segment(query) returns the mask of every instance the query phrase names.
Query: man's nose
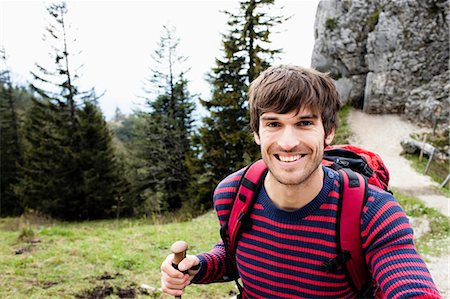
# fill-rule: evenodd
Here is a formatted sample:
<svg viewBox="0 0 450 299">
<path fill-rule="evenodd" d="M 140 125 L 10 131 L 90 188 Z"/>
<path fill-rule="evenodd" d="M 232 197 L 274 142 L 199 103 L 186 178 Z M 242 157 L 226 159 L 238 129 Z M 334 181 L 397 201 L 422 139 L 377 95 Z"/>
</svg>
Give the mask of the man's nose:
<svg viewBox="0 0 450 299">
<path fill-rule="evenodd" d="M 286 126 L 282 131 L 280 137 L 279 135 L 278 144 L 283 150 L 288 151 L 292 150 L 294 148 L 300 144 L 300 140 L 295 131 L 292 127 L 288 126 Z"/>
</svg>

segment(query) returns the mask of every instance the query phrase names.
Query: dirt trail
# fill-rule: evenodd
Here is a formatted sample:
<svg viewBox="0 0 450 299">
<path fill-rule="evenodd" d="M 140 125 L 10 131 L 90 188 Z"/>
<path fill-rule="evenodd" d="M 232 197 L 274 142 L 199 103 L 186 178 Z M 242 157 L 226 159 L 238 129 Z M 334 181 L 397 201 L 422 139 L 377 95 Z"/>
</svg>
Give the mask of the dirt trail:
<svg viewBox="0 0 450 299">
<path fill-rule="evenodd" d="M 352 111 L 349 116 L 349 125 L 354 136 L 349 140 L 352 144 L 366 148 L 379 154 L 383 159 L 390 172 L 390 186 L 403 192 L 413 195 L 419 198 L 428 206 L 436 208 L 445 215 L 450 216 L 450 199 L 438 193 L 434 187 L 438 185 L 429 179 L 429 177 L 417 173 L 410 165 L 409 161 L 401 156 L 402 148 L 399 142 L 404 138 L 409 137 L 411 133 L 420 131 L 420 129 L 396 115 L 372 115 L 363 113 L 359 111 Z M 435 282 L 444 298 L 450 298 L 450 251 L 449 254 L 436 257 L 426 257 L 428 266 Z"/>
</svg>

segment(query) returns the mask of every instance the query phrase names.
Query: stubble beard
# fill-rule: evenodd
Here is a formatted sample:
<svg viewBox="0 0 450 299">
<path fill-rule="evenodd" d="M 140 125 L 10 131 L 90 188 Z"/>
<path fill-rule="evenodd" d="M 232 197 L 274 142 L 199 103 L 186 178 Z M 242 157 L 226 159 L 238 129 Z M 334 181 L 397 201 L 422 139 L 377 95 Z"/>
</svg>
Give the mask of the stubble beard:
<svg viewBox="0 0 450 299">
<path fill-rule="evenodd" d="M 300 184 L 305 184 L 309 183 L 318 171 L 321 164 L 321 161 L 319 161 L 314 164 L 312 168 L 304 169 L 298 178 L 288 179 L 290 178 L 283 178 L 283 175 L 278 175 L 275 171 L 271 171 L 269 167 L 269 170 L 271 174 L 271 175 L 279 184 L 284 185 L 288 187 L 292 187 L 302 185 Z"/>
<path fill-rule="evenodd" d="M 283 173 L 278 174 L 275 168 L 271 170 L 270 163 L 265 162 L 268 167 L 270 175 L 274 178 L 276 182 L 287 187 L 292 187 L 297 186 L 303 184 L 307 184 L 313 179 L 315 175 L 319 170 L 322 161 L 323 155 L 319 155 L 319 156 L 312 160 L 310 165 L 306 165 L 300 172 L 297 178 L 284 177 L 285 175 L 288 176 L 297 175 L 294 173 L 299 171 L 295 170 L 293 173 L 285 172 L 282 170 L 279 171 Z"/>
</svg>

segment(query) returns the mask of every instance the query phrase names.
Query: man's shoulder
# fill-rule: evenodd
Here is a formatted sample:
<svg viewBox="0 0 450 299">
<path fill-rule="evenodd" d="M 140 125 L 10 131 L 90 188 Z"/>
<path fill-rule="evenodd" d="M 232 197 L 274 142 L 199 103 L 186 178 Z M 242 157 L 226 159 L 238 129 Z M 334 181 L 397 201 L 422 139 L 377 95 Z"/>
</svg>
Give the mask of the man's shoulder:
<svg viewBox="0 0 450 299">
<path fill-rule="evenodd" d="M 387 190 L 381 188 L 375 185 L 368 183 L 367 188 L 367 194 L 368 196 L 377 197 L 382 197 L 395 200 L 391 192 Z M 342 184 L 342 179 L 338 172 L 338 171 L 335 170 L 328 167 L 323 167 L 324 170 L 327 177 L 335 179 L 337 178 L 339 180 L 339 184 Z"/>
<path fill-rule="evenodd" d="M 368 183 L 366 193 L 367 196 L 365 202 L 366 209 L 367 208 L 371 207 L 373 202 L 376 202 L 375 206 L 382 206 L 390 202 L 397 202 L 395 198 L 391 192 L 383 189 L 375 185 Z M 334 170 L 324 166 L 326 177 L 327 177 L 339 180 L 339 185 L 343 184 L 341 176 Z"/>
<path fill-rule="evenodd" d="M 229 175 L 219 183 L 214 191 L 213 201 L 214 203 L 214 207 L 221 223 L 227 219 L 233 205 L 234 199 L 236 195 L 239 184 L 243 175 L 244 169 L 241 169 Z"/>
<path fill-rule="evenodd" d="M 377 197 L 382 197 L 389 200 L 395 200 L 392 193 L 390 191 L 386 190 L 383 189 L 377 186 L 370 184 L 368 184 L 368 196 Z"/>
<path fill-rule="evenodd" d="M 373 185 L 368 184 L 367 199 L 365 206 L 364 213 L 368 219 L 377 218 L 385 214 L 383 217 L 387 217 L 394 214 L 399 212 L 403 214 L 404 212 L 400 205 L 392 193 Z"/>
<path fill-rule="evenodd" d="M 216 189 L 231 187 L 237 187 L 243 175 L 244 171 L 244 169 L 241 169 L 231 174 L 226 177 L 218 184 Z"/>
</svg>

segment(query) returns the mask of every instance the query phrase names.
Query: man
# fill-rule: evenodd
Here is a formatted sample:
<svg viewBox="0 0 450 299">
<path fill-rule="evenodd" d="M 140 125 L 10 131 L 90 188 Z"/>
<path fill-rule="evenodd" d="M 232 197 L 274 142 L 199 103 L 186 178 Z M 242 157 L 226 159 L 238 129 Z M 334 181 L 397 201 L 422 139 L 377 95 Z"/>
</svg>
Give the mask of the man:
<svg viewBox="0 0 450 299">
<path fill-rule="evenodd" d="M 321 165 L 324 148 L 332 142 L 337 126 L 337 113 L 340 107 L 339 97 L 331 77 L 314 70 L 282 65 L 269 68 L 252 83 L 249 90 L 250 120 L 256 143 L 260 146 L 262 158 L 269 169 L 251 214 L 251 225 L 241 233 L 235 256 L 227 253 L 221 241 L 208 253 L 188 256 L 178 265 L 180 272 L 171 266 L 171 255 L 161 264 L 163 292 L 173 295 L 181 295 L 184 288 L 191 283 L 207 283 L 226 280 L 238 274 L 243 282 L 242 298 L 348 298 L 357 296 L 342 270 L 327 272 L 321 267 L 323 263 L 336 255 L 336 225 L 340 178 L 336 172 Z M 409 298 L 414 297 L 441 298 L 424 263 L 413 243 L 413 232 L 403 211 L 391 194 L 369 185 L 367 202 L 364 207 L 361 217 L 361 240 L 366 263 L 377 290 L 377 295 L 389 298 Z M 214 206 L 221 224 L 229 217 L 231 202 L 244 170 L 240 170 L 224 179 L 217 187 L 214 194 Z M 189 270 L 187 274 L 180 273 L 197 265 L 201 265 L 199 270 Z"/>
</svg>

